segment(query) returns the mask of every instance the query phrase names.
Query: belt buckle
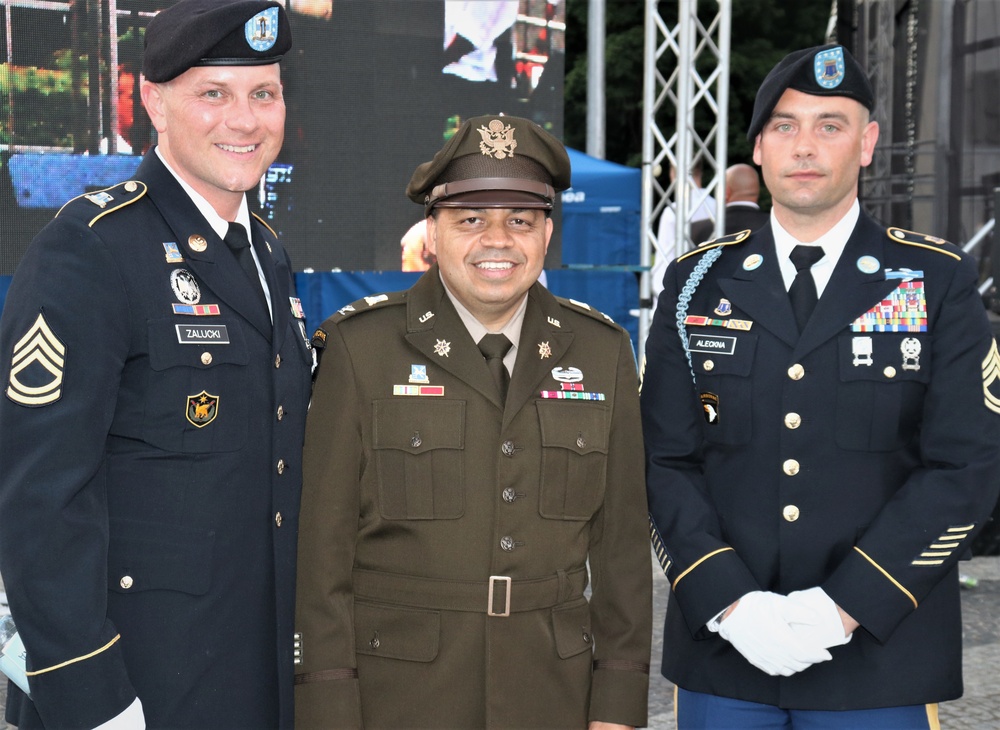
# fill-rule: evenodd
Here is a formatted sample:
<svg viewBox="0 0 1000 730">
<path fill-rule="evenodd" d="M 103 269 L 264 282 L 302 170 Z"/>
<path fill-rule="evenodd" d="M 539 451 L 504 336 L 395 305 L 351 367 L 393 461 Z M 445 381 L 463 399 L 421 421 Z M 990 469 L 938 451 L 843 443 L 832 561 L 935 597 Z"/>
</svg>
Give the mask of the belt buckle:
<svg viewBox="0 0 1000 730">
<path fill-rule="evenodd" d="M 508 576 L 490 576 L 489 580 L 487 612 L 488 616 L 503 617 L 509 617 L 510 613 L 511 597 L 511 578 Z M 506 594 L 504 611 L 502 613 L 494 612 L 493 608 L 494 604 L 494 594 L 495 586 L 498 582 L 506 584 Z"/>
</svg>

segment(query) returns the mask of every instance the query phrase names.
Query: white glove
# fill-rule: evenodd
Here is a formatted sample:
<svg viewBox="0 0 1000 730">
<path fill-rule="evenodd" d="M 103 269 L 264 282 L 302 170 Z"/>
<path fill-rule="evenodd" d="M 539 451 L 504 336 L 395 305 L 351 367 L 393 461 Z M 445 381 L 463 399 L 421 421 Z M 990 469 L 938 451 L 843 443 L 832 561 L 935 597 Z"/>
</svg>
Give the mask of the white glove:
<svg viewBox="0 0 1000 730">
<path fill-rule="evenodd" d="M 816 663 L 829 660 L 833 657 L 827 650 L 793 631 L 791 624 L 809 624 L 818 620 L 813 609 L 790 601 L 784 596 L 769 592 L 755 591 L 743 596 L 731 614 L 720 623 L 719 635 L 731 643 L 750 663 L 770 675 L 790 676 Z"/>
<path fill-rule="evenodd" d="M 146 726 L 141 703 L 138 697 L 123 712 L 98 726 L 93 730 L 145 730 Z"/>
<path fill-rule="evenodd" d="M 814 611 L 816 615 L 816 621 L 808 624 L 792 623 L 791 628 L 799 636 L 809 643 L 826 648 L 847 644 L 854 634 L 845 634 L 844 625 L 836 605 L 830 596 L 819 586 L 806 590 L 793 592 L 787 596 L 788 600 Z"/>
</svg>

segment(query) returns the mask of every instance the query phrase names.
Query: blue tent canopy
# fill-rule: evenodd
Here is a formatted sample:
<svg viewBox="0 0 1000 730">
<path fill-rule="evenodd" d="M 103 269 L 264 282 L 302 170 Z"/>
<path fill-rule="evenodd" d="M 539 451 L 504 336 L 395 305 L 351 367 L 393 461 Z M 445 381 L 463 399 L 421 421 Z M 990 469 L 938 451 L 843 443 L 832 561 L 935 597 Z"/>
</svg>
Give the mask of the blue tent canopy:
<svg viewBox="0 0 1000 730">
<path fill-rule="evenodd" d="M 572 187 L 563 192 L 562 253 L 564 265 L 624 266 L 638 266 L 640 259 L 641 170 L 594 158 L 573 149 L 568 149 L 572 170 Z"/>
</svg>

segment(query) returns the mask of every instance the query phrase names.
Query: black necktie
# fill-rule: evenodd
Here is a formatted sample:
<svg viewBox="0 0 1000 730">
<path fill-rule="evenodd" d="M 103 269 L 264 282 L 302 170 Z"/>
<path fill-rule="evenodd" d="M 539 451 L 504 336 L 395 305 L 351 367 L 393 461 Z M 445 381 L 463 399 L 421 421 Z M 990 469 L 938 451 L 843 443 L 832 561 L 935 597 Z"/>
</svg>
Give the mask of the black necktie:
<svg viewBox="0 0 1000 730">
<path fill-rule="evenodd" d="M 504 334 L 487 334 L 479 341 L 478 346 L 496 383 L 502 402 L 506 400 L 507 388 L 509 381 L 509 374 L 502 360 L 513 345 Z"/>
<path fill-rule="evenodd" d="M 244 227 L 238 223 L 230 223 L 224 241 L 231 249 L 250 281 L 261 302 L 266 306 L 266 302 L 258 270 L 252 254 L 251 245 Z"/>
<path fill-rule="evenodd" d="M 817 289 L 810 269 L 824 254 L 822 247 L 810 245 L 795 245 L 789 257 L 795 266 L 797 272 L 789 291 L 789 295 L 799 331 L 803 331 L 817 302 Z"/>
</svg>

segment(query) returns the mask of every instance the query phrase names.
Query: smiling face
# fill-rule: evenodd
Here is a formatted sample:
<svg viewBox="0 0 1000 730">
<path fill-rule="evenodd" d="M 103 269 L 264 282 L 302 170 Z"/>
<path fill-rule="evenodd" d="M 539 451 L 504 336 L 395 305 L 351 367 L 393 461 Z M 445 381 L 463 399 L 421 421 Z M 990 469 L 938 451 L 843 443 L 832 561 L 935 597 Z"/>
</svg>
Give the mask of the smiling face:
<svg viewBox="0 0 1000 730">
<path fill-rule="evenodd" d="M 193 67 L 167 83 L 144 82 L 142 89 L 143 102 L 158 133 L 158 149 L 171 168 L 209 202 L 222 217 L 230 221 L 234 218 L 244 192 L 255 187 L 280 150 L 283 140 L 285 113 L 278 64 L 255 66 L 213 66 Z"/>
<path fill-rule="evenodd" d="M 761 166 L 765 183 L 772 196 L 775 214 L 782 226 L 802 241 L 814 240 L 828 230 L 847 213 L 856 198 L 860 168 L 870 165 L 878 135 L 878 124 L 870 121 L 867 109 L 857 101 L 843 96 L 820 96 L 789 89 L 784 92 L 755 142 L 753 160 Z"/>
<path fill-rule="evenodd" d="M 515 312 L 523 297 L 541 273 L 553 226 L 552 221 L 540 209 L 477 209 L 437 208 L 435 216 L 427 218 L 427 247 L 436 256 L 442 276 L 449 291 L 486 327 L 493 330 L 501 328 Z"/>
</svg>

